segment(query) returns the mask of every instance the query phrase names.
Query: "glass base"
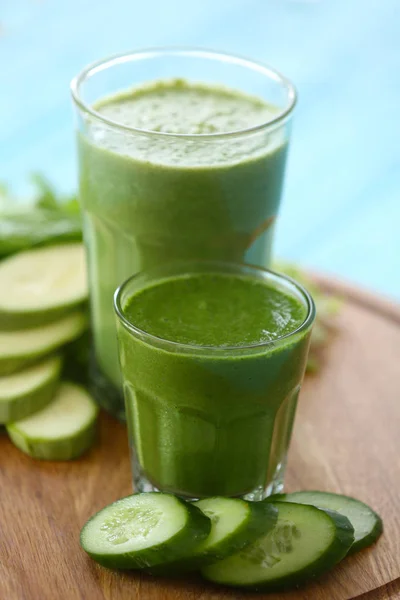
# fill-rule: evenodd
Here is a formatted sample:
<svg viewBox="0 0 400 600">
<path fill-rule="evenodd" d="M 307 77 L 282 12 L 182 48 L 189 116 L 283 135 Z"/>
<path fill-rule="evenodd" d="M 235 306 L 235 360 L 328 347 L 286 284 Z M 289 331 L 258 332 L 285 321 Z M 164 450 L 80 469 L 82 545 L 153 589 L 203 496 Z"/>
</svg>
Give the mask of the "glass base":
<svg viewBox="0 0 400 600">
<path fill-rule="evenodd" d="M 278 494 L 283 492 L 284 484 L 284 477 L 286 465 L 286 460 L 284 463 L 280 463 L 277 468 L 273 480 L 264 488 L 260 486 L 251 492 L 248 493 L 243 496 L 243 499 L 251 501 L 260 501 L 274 494 Z"/>
<path fill-rule="evenodd" d="M 98 366 L 94 356 L 94 352 L 92 352 L 91 357 L 89 371 L 89 385 L 91 393 L 98 404 L 109 413 L 122 422 L 126 421 L 124 400 L 122 392 L 104 375 Z"/>
<path fill-rule="evenodd" d="M 161 489 L 154 485 L 143 472 L 135 458 L 135 452 L 131 448 L 133 485 L 135 493 L 142 492 L 157 492 L 172 493 L 187 501 L 193 501 L 201 499 L 199 498 L 186 495 L 177 490 L 171 489 Z M 260 486 L 245 494 L 236 496 L 245 500 L 254 501 L 260 501 L 271 495 L 283 492 L 284 482 L 284 476 L 286 465 L 286 460 L 285 463 L 280 463 L 277 468 L 273 479 L 265 488 Z"/>
</svg>

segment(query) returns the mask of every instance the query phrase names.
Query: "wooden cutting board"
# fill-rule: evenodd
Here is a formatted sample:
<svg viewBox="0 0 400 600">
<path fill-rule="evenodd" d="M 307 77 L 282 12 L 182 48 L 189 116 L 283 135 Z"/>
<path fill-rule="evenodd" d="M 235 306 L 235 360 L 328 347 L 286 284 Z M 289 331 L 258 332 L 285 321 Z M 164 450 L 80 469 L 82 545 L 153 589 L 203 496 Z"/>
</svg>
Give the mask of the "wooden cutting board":
<svg viewBox="0 0 400 600">
<path fill-rule="evenodd" d="M 125 427 L 103 414 L 99 443 L 85 458 L 71 463 L 47 463 L 32 460 L 15 449 L 4 434 L 0 436 L 0 600 L 133 600 L 250 600 L 254 598 L 274 600 L 346 600 L 364 594 L 363 600 L 389 600 L 400 596 L 400 309 L 359 291 L 327 280 L 325 286 L 344 295 L 345 304 L 338 320 L 339 331 L 325 358 L 325 366 L 320 374 L 306 378 L 299 406 L 287 473 L 287 490 L 316 489 L 335 491 L 355 496 L 369 503 L 384 517 L 385 533 L 375 546 L 351 557 L 318 582 L 299 591 L 282 594 L 246 594 L 239 591 L 214 587 L 197 579 L 178 581 L 152 578 L 135 574 L 119 574 L 103 569 L 87 558 L 79 546 L 79 530 L 89 516 L 110 502 L 131 492 L 129 461 Z"/>
</svg>

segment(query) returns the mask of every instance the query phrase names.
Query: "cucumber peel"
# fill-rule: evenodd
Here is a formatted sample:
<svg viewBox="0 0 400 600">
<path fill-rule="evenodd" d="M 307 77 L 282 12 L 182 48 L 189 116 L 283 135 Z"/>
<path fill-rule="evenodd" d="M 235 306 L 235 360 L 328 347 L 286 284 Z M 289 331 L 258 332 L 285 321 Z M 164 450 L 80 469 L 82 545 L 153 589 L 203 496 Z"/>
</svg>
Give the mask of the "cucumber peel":
<svg viewBox="0 0 400 600">
<path fill-rule="evenodd" d="M 103 509 L 91 518 L 82 529 L 80 539 L 82 548 L 95 560 L 103 566 L 120 569 L 143 569 L 177 560 L 190 554 L 197 545 L 208 536 L 212 524 L 199 508 L 172 495 L 156 492 L 130 495 L 117 501 Z"/>
<path fill-rule="evenodd" d="M 381 517 L 370 507 L 364 503 L 354 498 L 344 495 L 319 491 L 300 491 L 294 493 L 271 496 L 268 500 L 283 502 L 293 502 L 305 504 L 310 504 L 322 509 L 334 510 L 347 517 L 354 527 L 354 542 L 349 551 L 350 555 L 374 543 L 383 531 L 383 523 Z"/>
<path fill-rule="evenodd" d="M 347 518 L 336 513 L 321 510 L 313 506 L 292 503 L 272 502 L 273 506 L 278 509 L 278 520 L 273 530 L 237 554 L 202 569 L 202 575 L 208 580 L 225 585 L 265 591 L 278 591 L 296 587 L 316 578 L 332 568 L 336 564 L 345 557 L 354 540 L 354 530 Z"/>
<path fill-rule="evenodd" d="M 6 376 L 0 378 L 0 423 L 3 424 L 13 421 L 25 418 L 45 407 L 52 399 L 59 381 L 60 371 L 61 373 L 62 359 L 58 356 L 53 356 L 27 368 L 19 372 Z"/>
<path fill-rule="evenodd" d="M 13 331 L 0 331 L 0 375 L 7 375 L 19 370 L 32 363 L 53 352 L 65 344 L 79 337 L 86 329 L 88 325 L 88 320 L 85 314 L 80 311 L 75 311 L 60 319 L 48 324 L 23 330 Z"/>
<path fill-rule="evenodd" d="M 272 529 L 276 522 L 278 512 L 273 506 L 266 503 L 256 502 L 247 502 L 239 498 L 212 497 L 199 500 L 193 503 L 211 520 L 211 529 L 209 535 L 194 549 L 193 553 L 180 560 L 173 563 L 164 564 L 151 570 L 152 574 L 162 575 L 180 573 L 198 569 L 222 559 L 238 551 L 253 542 L 259 537 Z"/>
<path fill-rule="evenodd" d="M 81 456 L 92 444 L 95 438 L 98 407 L 83 388 L 68 382 L 64 382 L 60 386 L 52 402 L 40 411 L 26 418 L 11 423 L 6 426 L 7 431 L 13 443 L 25 453 L 34 458 L 49 460 L 69 460 Z"/>
<path fill-rule="evenodd" d="M 15 330 L 39 325 L 61 317 L 65 312 L 77 306 L 87 300 L 88 294 L 88 289 L 85 258 L 83 243 L 73 243 L 61 244 L 27 250 L 16 254 L 3 260 L 0 264 L 0 328 L 4 330 Z"/>
<path fill-rule="evenodd" d="M 273 528 L 276 524 L 278 513 L 275 507 L 271 506 L 272 510 L 266 510 L 267 503 L 245 501 L 238 499 L 218 497 L 200 500 L 194 503 L 198 507 L 212 520 L 212 528 L 209 536 L 196 551 L 203 564 L 212 563 L 228 556 L 250 544 Z M 236 508 L 236 521 L 231 513 L 235 510 L 234 506 L 240 504 L 242 509 Z"/>
</svg>

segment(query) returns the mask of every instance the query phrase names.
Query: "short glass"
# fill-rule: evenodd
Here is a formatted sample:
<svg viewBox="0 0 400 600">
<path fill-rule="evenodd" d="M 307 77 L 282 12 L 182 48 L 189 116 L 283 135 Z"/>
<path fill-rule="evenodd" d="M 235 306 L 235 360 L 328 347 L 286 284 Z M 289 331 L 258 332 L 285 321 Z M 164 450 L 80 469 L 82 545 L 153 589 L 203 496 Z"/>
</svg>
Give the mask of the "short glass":
<svg viewBox="0 0 400 600">
<path fill-rule="evenodd" d="M 71 87 L 77 118 L 77 138 L 80 179 L 80 198 L 84 222 L 84 238 L 88 261 L 92 323 L 94 335 L 94 357 L 91 377 L 93 393 L 102 406 L 123 419 L 123 403 L 112 300 L 115 289 L 130 275 L 173 260 L 222 260 L 268 266 L 270 262 L 272 239 L 282 191 L 291 119 L 296 100 L 295 90 L 289 81 L 271 68 L 242 58 L 205 50 L 165 48 L 140 51 L 105 59 L 84 69 L 73 81 Z M 147 82 L 177 78 L 213 86 L 226 86 L 260 98 L 276 108 L 272 117 L 256 126 L 227 133 L 174 134 L 131 127 L 113 121 L 96 110 L 96 102 Z"/>
<path fill-rule="evenodd" d="M 134 487 L 136 491 L 169 491 L 187 498 L 196 498 L 219 495 L 259 500 L 282 489 L 287 456 L 299 392 L 304 374 L 315 310 L 312 298 L 302 286 L 285 276 L 260 268 L 229 263 L 199 262 L 172 264 L 143 272 L 128 279 L 117 291 L 114 299 L 129 439 L 131 452 Z M 155 282 L 166 278 L 205 271 L 249 276 L 265 282 L 270 286 L 283 291 L 298 300 L 306 309 L 304 322 L 293 332 L 275 340 L 250 346 L 223 348 L 181 344 L 146 333 L 130 322 L 125 313 L 127 301 L 136 293 Z"/>
</svg>

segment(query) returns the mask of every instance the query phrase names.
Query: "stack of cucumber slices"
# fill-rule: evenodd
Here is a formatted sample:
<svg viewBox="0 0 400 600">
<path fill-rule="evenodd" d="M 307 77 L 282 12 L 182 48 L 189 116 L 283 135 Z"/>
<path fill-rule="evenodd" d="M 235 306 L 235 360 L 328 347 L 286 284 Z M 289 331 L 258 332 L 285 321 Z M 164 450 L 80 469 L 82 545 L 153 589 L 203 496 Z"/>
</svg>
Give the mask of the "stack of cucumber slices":
<svg viewBox="0 0 400 600">
<path fill-rule="evenodd" d="M 276 591 L 297 587 L 315 579 L 329 570 L 349 554 L 362 549 L 374 542 L 383 531 L 382 520 L 370 507 L 352 498 L 334 493 L 305 491 L 273 496 L 261 502 L 251 502 L 240 499 L 217 497 L 188 502 L 170 494 L 152 492 L 131 495 L 115 502 L 94 515 L 83 528 L 81 534 L 81 546 L 92 558 L 105 567 L 119 569 L 139 569 L 155 575 L 175 575 L 198 570 L 206 580 L 223 585 L 266 591 Z"/>
<path fill-rule="evenodd" d="M 23 251 L 0 262 L 0 424 L 4 424 L 13 443 L 24 452 L 33 457 L 54 460 L 65 460 L 77 457 L 91 445 L 94 436 L 97 414 L 96 405 L 84 389 L 70 382 L 62 382 L 63 348 L 84 334 L 88 327 L 86 304 L 88 295 L 84 251 L 82 243 L 70 243 Z"/>
</svg>

